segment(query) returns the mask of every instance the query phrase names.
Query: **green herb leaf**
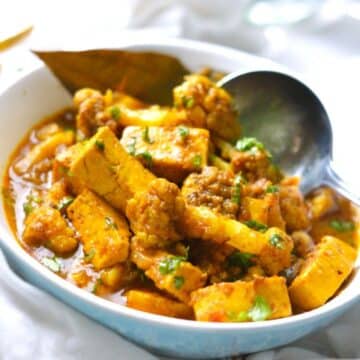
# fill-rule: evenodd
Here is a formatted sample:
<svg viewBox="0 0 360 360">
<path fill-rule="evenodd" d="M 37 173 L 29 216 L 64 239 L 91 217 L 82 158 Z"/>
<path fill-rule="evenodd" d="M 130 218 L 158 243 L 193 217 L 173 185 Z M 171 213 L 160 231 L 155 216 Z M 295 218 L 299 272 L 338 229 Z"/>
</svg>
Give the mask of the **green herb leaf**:
<svg viewBox="0 0 360 360">
<path fill-rule="evenodd" d="M 75 199 L 71 196 L 64 196 L 59 202 L 57 206 L 57 209 L 60 211 L 62 211 L 66 209 L 74 200 Z"/>
<path fill-rule="evenodd" d="M 350 221 L 340 220 L 335 220 L 337 219 L 330 221 L 329 225 L 331 227 L 339 232 L 347 232 L 354 231 L 355 227 L 354 223 Z"/>
<path fill-rule="evenodd" d="M 61 264 L 55 256 L 53 258 L 45 257 L 41 259 L 41 263 L 47 267 L 47 268 L 56 273 L 60 272 L 61 268 Z"/>
<path fill-rule="evenodd" d="M 200 155 L 198 154 L 194 156 L 192 160 L 193 165 L 197 168 L 200 168 L 202 164 L 202 159 Z"/>
<path fill-rule="evenodd" d="M 118 121 L 120 119 L 121 115 L 121 111 L 119 107 L 117 106 L 113 106 L 110 111 L 111 116 L 114 120 Z"/>
<path fill-rule="evenodd" d="M 234 180 L 234 185 L 232 189 L 232 193 L 231 200 L 232 202 L 239 205 L 240 204 L 241 196 L 241 191 L 242 177 L 241 175 L 237 175 Z"/>
<path fill-rule="evenodd" d="M 250 221 L 246 221 L 245 223 L 248 227 L 258 231 L 261 232 L 266 232 L 268 228 L 267 226 L 254 220 L 248 220 Z"/>
<path fill-rule="evenodd" d="M 284 249 L 284 241 L 282 237 L 278 234 L 272 234 L 269 240 L 270 244 L 275 247 L 280 249 Z"/>
<path fill-rule="evenodd" d="M 142 157 L 145 161 L 147 167 L 151 167 L 152 165 L 152 155 L 147 151 L 142 152 L 135 155 L 138 157 Z"/>
<path fill-rule="evenodd" d="M 244 322 L 248 321 L 249 317 L 248 312 L 246 311 L 242 311 L 238 313 L 232 312 L 227 312 L 227 318 L 232 322 Z"/>
<path fill-rule="evenodd" d="M 92 293 L 96 294 L 98 290 L 98 288 L 101 284 L 102 285 L 103 282 L 102 282 L 101 278 L 98 278 L 96 281 L 92 290 Z"/>
<path fill-rule="evenodd" d="M 112 220 L 114 219 L 108 216 L 106 216 L 105 219 L 105 228 L 108 229 L 118 229 L 118 227 L 114 220 Z"/>
<path fill-rule="evenodd" d="M 28 216 L 36 207 L 42 203 L 42 199 L 41 198 L 30 193 L 26 198 L 26 202 L 24 203 L 23 204 L 23 209 L 26 216 Z"/>
<path fill-rule="evenodd" d="M 245 137 L 239 140 L 238 140 L 235 146 L 236 149 L 240 151 L 248 151 L 254 149 L 252 148 L 256 148 L 259 150 L 265 150 L 265 149 L 264 145 L 255 138 L 251 137 Z"/>
<path fill-rule="evenodd" d="M 174 285 L 176 289 L 180 289 L 183 285 L 185 281 L 184 277 L 180 276 L 175 276 L 174 279 Z"/>
<path fill-rule="evenodd" d="M 103 141 L 104 140 L 97 139 L 95 142 L 96 147 L 101 151 L 104 151 L 105 147 L 105 145 Z"/>
<path fill-rule="evenodd" d="M 266 192 L 267 193 L 275 193 L 279 192 L 279 186 L 277 185 L 271 185 L 267 187 Z"/>
<path fill-rule="evenodd" d="M 85 255 L 87 256 L 84 256 L 84 261 L 86 262 L 90 262 L 94 257 L 96 253 L 96 252 L 95 248 L 91 248 L 89 252 Z"/>
<path fill-rule="evenodd" d="M 231 267 L 232 266 L 241 267 L 245 273 L 250 266 L 254 265 L 253 258 L 254 260 L 254 255 L 249 253 L 242 253 L 239 251 L 235 251 L 227 257 L 227 265 Z"/>
<path fill-rule="evenodd" d="M 272 311 L 270 306 L 266 300 L 263 296 L 256 296 L 255 298 L 253 307 L 248 311 L 248 317 L 253 321 L 262 321 L 267 319 L 271 315 Z"/>
<path fill-rule="evenodd" d="M 188 136 L 189 134 L 189 128 L 185 126 L 179 126 L 178 129 L 179 134 L 184 141 Z"/>
<path fill-rule="evenodd" d="M 26 216 L 27 216 L 34 210 L 34 206 L 30 203 L 32 202 L 25 202 L 23 205 L 23 209 Z"/>
<path fill-rule="evenodd" d="M 143 140 L 148 143 L 150 144 L 153 142 L 150 140 L 149 133 L 149 127 L 146 126 L 143 130 L 142 135 Z"/>
<path fill-rule="evenodd" d="M 175 271 L 180 266 L 181 262 L 186 261 L 186 258 L 182 256 L 171 256 L 173 257 L 169 257 L 162 259 L 159 263 L 159 270 L 162 275 L 170 274 L 171 273 Z"/>
<path fill-rule="evenodd" d="M 193 97 L 189 96 L 183 96 L 182 99 L 182 103 L 185 108 L 189 108 L 188 109 L 193 107 L 195 103 L 195 101 Z"/>
<path fill-rule="evenodd" d="M 136 145 L 137 141 L 136 137 L 132 137 L 131 140 L 132 141 L 127 144 L 127 150 L 130 155 L 135 156 L 136 152 Z"/>
</svg>

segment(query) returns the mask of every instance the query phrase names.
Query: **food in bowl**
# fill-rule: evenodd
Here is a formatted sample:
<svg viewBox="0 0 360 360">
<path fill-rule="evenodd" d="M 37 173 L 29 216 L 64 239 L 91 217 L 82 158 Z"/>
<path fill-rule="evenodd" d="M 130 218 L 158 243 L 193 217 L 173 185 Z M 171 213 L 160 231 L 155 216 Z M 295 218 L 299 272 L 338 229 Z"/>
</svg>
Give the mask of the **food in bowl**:
<svg viewBox="0 0 360 360">
<path fill-rule="evenodd" d="M 169 108 L 146 104 L 124 93 L 108 91 L 103 95 L 95 89 L 81 89 L 74 96 L 74 107 L 54 115 L 35 126 L 17 148 L 10 160 L 4 183 L 5 206 L 9 222 L 24 249 L 50 270 L 84 290 L 135 309 L 172 317 L 205 321 L 230 322 L 258 321 L 286 317 L 321 306 L 336 294 L 352 272 L 357 255 L 358 233 L 358 213 L 351 203 L 328 188 L 320 188 L 304 199 L 298 188 L 299 178 L 284 176 L 273 162 L 271 155 L 257 139 L 242 137 L 231 96 L 205 76 L 194 74 L 187 77 L 183 83 L 174 89 L 174 104 Z"/>
</svg>

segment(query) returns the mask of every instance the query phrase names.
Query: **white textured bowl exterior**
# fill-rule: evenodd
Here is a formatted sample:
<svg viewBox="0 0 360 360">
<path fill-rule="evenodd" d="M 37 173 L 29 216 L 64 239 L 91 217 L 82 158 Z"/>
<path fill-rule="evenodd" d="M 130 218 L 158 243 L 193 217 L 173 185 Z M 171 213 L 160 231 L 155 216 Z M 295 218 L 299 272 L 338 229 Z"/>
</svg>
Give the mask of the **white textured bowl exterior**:
<svg viewBox="0 0 360 360">
<path fill-rule="evenodd" d="M 171 356 L 209 359 L 259 351 L 283 345 L 295 340 L 330 323 L 360 298 L 360 274 L 357 270 L 349 285 L 335 298 L 321 308 L 288 318 L 256 323 L 225 324 L 196 322 L 169 318 L 141 312 L 112 303 L 84 291 L 63 280 L 45 268 L 23 251 L 15 239 L 6 221 L 3 206 L 0 207 L 0 245 L 13 268 L 27 280 L 108 327 L 116 331 L 132 341 L 146 347 L 156 353 Z M 0 135 L 1 139 L 0 168 L 2 174 L 10 154 L 31 126 L 42 118 L 70 104 L 71 97 L 45 67 L 39 65 L 37 69 L 26 75 L 0 94 Z M 209 44 L 177 39 L 162 39 L 146 42 L 121 43 L 118 47 L 136 51 L 152 51 L 175 55 L 191 70 L 198 70 L 205 66 L 227 72 L 258 68 L 273 69 L 279 66 L 265 60 L 234 50 Z"/>
</svg>

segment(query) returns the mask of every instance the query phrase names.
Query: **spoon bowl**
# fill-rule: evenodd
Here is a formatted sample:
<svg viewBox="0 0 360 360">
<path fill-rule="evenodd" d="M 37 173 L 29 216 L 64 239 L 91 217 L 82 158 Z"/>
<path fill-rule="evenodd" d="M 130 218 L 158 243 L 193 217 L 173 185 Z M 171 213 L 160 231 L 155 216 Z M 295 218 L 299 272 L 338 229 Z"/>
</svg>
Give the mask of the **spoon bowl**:
<svg viewBox="0 0 360 360">
<path fill-rule="evenodd" d="M 239 112 L 239 120 L 242 125 L 244 136 L 255 137 L 261 141 L 273 155 L 274 160 L 288 175 L 296 175 L 301 177 L 301 189 L 305 194 L 321 185 L 328 185 L 360 206 L 360 198 L 335 172 L 332 167 L 332 131 L 329 117 L 324 106 L 314 92 L 306 85 L 294 77 L 282 72 L 266 70 L 268 71 L 255 71 L 230 74 L 222 79 L 218 84 L 231 93 L 234 98 L 235 104 Z"/>
</svg>

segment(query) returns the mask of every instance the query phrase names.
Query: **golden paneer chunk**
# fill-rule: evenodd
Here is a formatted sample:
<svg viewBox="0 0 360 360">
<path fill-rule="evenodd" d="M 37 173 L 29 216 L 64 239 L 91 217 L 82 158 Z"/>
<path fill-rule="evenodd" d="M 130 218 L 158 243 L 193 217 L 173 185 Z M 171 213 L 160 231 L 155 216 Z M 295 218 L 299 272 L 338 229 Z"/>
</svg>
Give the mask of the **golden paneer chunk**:
<svg viewBox="0 0 360 360">
<path fill-rule="evenodd" d="M 189 173 L 201 170 L 201 168 L 207 164 L 209 139 L 209 135 L 208 131 L 204 129 L 190 128 L 184 126 L 174 127 L 158 127 L 154 126 L 148 127 L 130 126 L 125 128 L 122 136 L 121 143 L 126 150 L 132 155 L 135 156 L 156 175 L 177 183 L 181 182 Z"/>
<path fill-rule="evenodd" d="M 128 256 L 130 234 L 127 223 L 124 217 L 117 212 L 103 200 L 92 192 L 88 190 L 84 190 L 73 202 L 67 209 L 68 216 L 80 236 L 80 239 L 83 244 L 85 253 L 89 256 L 96 270 L 100 270 L 126 260 Z"/>
<path fill-rule="evenodd" d="M 269 209 L 269 204 L 266 198 L 264 199 L 259 199 L 246 196 L 243 198 L 241 203 L 242 207 L 242 216 L 265 225 L 268 225 Z"/>
<path fill-rule="evenodd" d="M 180 195 L 180 191 L 176 185 L 164 179 L 158 178 L 149 183 L 147 191 L 142 192 L 138 192 L 133 198 L 129 200 L 126 210 L 126 214 L 130 222 L 132 231 L 136 234 L 138 241 L 145 247 L 161 247 L 182 239 L 182 235 L 178 230 L 179 217 L 182 213 L 184 208 L 184 201 Z"/>
<path fill-rule="evenodd" d="M 223 89 L 219 87 L 208 78 L 197 74 L 185 76 L 185 81 L 173 90 L 174 100 L 174 106 L 178 109 L 186 112 L 188 123 L 195 127 L 200 127 L 207 128 L 219 136 L 229 140 L 234 140 L 238 138 L 240 134 L 240 126 L 237 120 L 237 115 L 233 105 L 233 100 L 229 94 Z"/>
<path fill-rule="evenodd" d="M 25 220 L 25 226 L 23 234 L 23 240 L 28 244 L 32 246 L 38 246 L 42 245 L 47 247 L 59 255 L 65 255 L 71 253 L 77 248 L 78 244 L 74 231 L 69 227 L 65 220 L 61 215 L 59 211 L 49 206 L 41 205 L 41 206 L 32 210 Z"/>
<path fill-rule="evenodd" d="M 81 188 L 80 184 L 84 185 L 104 198 L 112 206 L 125 212 L 128 200 L 134 197 L 136 193 L 145 191 L 148 187 L 149 183 L 156 178 L 151 172 L 144 168 L 140 162 L 125 151 L 112 131 L 108 127 L 103 127 L 98 130 L 96 134 L 81 147 L 77 147 L 75 152 L 70 149 L 73 156 L 70 160 L 64 155 L 64 166 L 68 166 L 68 176 L 77 183 L 77 188 Z"/>
<path fill-rule="evenodd" d="M 338 211 L 338 206 L 334 192 L 329 188 L 324 187 L 316 190 L 312 195 L 308 202 L 311 213 L 313 219 L 318 219 L 332 212 Z"/>
<path fill-rule="evenodd" d="M 73 144 L 75 140 L 74 131 L 63 131 L 54 134 L 36 145 L 27 153 L 25 157 L 18 162 L 15 166 L 15 171 L 20 174 L 24 174 L 26 172 L 35 164 L 47 158 L 54 156 L 58 148 L 63 147 L 69 146 Z"/>
<path fill-rule="evenodd" d="M 301 269 L 299 274 L 292 283 L 289 288 L 289 292 L 292 304 L 301 309 L 306 310 L 310 310 L 318 307 L 324 304 L 328 299 L 332 297 L 352 271 L 357 255 L 356 250 L 344 242 L 332 236 L 324 236 L 313 252 L 309 254 L 307 259 Z"/>
<path fill-rule="evenodd" d="M 258 277 L 251 281 L 238 281 L 231 283 L 220 283 L 200 289 L 192 293 L 191 298 L 191 304 L 193 305 L 196 321 L 230 322 L 257 321 L 280 318 L 290 316 L 292 312 L 285 279 L 281 277 L 274 276 L 269 278 Z"/>
<path fill-rule="evenodd" d="M 162 295 L 158 293 L 149 291 L 141 290 L 130 290 L 125 294 L 127 301 L 126 306 L 139 310 L 156 314 L 166 316 L 187 319 L 191 319 L 193 316 L 193 311 L 191 307 L 185 304 L 169 298 Z"/>
<path fill-rule="evenodd" d="M 165 255 L 167 256 L 160 257 L 155 261 L 145 273 L 149 278 L 153 280 L 155 284 L 158 288 L 167 292 L 176 298 L 186 303 L 188 303 L 190 299 L 190 293 L 204 286 L 206 279 L 206 275 L 197 267 L 188 262 L 184 259 L 182 257 L 170 255 Z"/>
</svg>

